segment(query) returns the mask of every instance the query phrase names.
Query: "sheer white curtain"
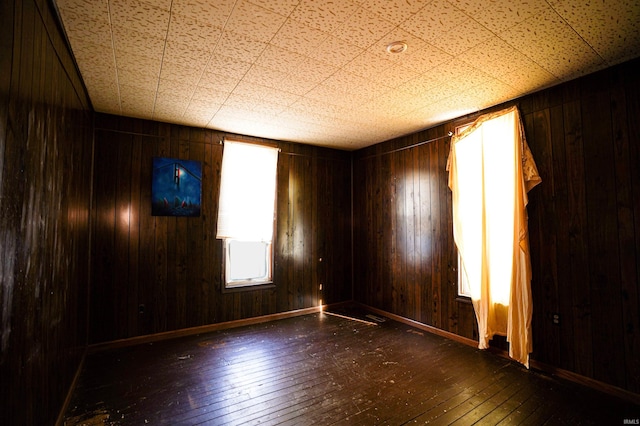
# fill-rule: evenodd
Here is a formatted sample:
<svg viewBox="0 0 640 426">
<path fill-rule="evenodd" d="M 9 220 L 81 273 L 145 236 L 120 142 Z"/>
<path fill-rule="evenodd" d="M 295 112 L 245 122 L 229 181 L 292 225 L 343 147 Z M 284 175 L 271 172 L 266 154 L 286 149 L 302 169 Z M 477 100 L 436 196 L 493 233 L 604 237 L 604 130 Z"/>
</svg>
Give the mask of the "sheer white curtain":
<svg viewBox="0 0 640 426">
<path fill-rule="evenodd" d="M 532 343 L 531 328 L 532 306 L 530 282 L 531 278 L 527 223 L 527 192 L 541 181 L 526 141 L 519 113 L 515 106 L 502 111 L 482 116 L 460 134 L 452 137 L 448 166 L 449 174 L 449 186 L 452 190 L 454 233 L 454 239 L 460 254 L 462 273 L 468 281 L 479 328 L 479 348 L 488 348 L 488 341 L 496 334 L 508 336 L 510 356 L 528 367 Z"/>
<path fill-rule="evenodd" d="M 275 202 L 278 149 L 261 145 L 225 140 L 224 147 L 222 165 L 217 231 L 217 238 L 223 239 L 227 238 L 248 241 L 272 242 Z"/>
</svg>

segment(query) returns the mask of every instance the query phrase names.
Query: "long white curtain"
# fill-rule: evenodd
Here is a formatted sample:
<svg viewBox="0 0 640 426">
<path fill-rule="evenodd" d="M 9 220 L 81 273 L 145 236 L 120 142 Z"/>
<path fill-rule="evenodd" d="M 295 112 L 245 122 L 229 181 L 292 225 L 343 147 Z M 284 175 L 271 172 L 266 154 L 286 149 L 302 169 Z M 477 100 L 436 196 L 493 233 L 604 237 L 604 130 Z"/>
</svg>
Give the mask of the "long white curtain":
<svg viewBox="0 0 640 426">
<path fill-rule="evenodd" d="M 217 232 L 217 238 L 229 238 L 248 241 L 272 242 L 275 201 L 276 177 L 278 149 L 260 145 L 231 141 L 227 140 L 224 144 L 221 177 Z"/>
<path fill-rule="evenodd" d="M 479 347 L 483 349 L 489 347 L 489 340 L 495 335 L 505 335 L 509 343 L 509 356 L 528 367 L 532 344 L 531 321 L 532 315 L 531 274 L 527 224 L 527 192 L 541 181 L 526 141 L 519 113 L 515 106 L 502 111 L 482 116 L 460 134 L 452 136 L 451 149 L 448 162 L 449 186 L 452 190 L 454 233 L 454 239 L 460 254 L 462 273 L 468 281 L 479 327 Z"/>
</svg>

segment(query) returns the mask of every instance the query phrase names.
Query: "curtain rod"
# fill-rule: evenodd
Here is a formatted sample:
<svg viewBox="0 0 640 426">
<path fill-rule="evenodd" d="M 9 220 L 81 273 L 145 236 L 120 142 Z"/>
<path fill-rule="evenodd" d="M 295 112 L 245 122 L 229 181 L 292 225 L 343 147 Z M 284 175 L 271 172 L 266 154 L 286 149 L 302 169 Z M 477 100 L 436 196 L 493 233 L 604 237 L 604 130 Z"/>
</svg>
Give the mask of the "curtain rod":
<svg viewBox="0 0 640 426">
<path fill-rule="evenodd" d="M 447 135 L 438 137 L 423 141 L 399 148 L 390 151 L 379 153 L 377 153 L 358 158 L 359 159 L 365 159 L 385 155 L 395 153 L 401 151 L 419 146 L 433 142 L 443 139 L 452 137 L 454 132 L 449 131 Z"/>
</svg>

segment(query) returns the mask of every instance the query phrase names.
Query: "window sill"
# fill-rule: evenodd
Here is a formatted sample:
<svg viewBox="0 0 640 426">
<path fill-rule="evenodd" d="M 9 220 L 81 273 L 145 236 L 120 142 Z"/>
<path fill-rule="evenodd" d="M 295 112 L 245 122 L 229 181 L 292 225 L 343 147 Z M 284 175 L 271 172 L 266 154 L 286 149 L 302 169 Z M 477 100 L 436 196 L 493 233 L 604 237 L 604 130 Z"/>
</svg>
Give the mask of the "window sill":
<svg viewBox="0 0 640 426">
<path fill-rule="evenodd" d="M 249 283 L 235 286 L 231 287 L 227 287 L 226 284 L 222 289 L 222 293 L 231 293 L 247 291 L 265 290 L 275 288 L 275 284 L 271 281 L 267 282 L 263 282 L 254 284 Z"/>
</svg>

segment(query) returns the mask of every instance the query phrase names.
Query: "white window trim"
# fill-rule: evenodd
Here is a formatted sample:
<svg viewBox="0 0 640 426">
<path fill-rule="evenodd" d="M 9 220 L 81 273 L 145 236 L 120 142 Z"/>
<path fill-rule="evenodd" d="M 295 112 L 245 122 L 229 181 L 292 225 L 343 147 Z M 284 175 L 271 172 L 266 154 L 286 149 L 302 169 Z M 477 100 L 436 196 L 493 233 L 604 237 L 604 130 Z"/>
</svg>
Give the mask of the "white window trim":
<svg viewBox="0 0 640 426">
<path fill-rule="evenodd" d="M 277 148 L 269 145 L 248 143 L 239 141 L 225 141 L 225 151 L 223 155 L 217 231 L 217 238 L 222 240 L 222 274 L 223 290 L 255 289 L 256 287 L 273 285 L 275 225 L 275 212 L 277 201 Z M 233 241 L 256 242 L 268 243 L 266 257 L 267 277 L 258 279 L 231 280 L 230 250 L 229 246 Z M 234 145 L 240 149 L 234 149 L 233 162 L 225 166 L 225 152 L 229 145 Z M 262 208 L 255 204 L 255 200 L 273 202 L 273 206 Z M 225 185 L 225 178 L 230 182 L 241 182 L 240 189 Z M 273 198 L 269 200 L 263 195 L 268 194 L 273 190 Z M 231 167 L 231 174 L 225 174 L 225 167 Z M 257 157 L 253 157 L 253 152 L 263 152 Z M 264 187 L 260 188 L 260 184 L 266 184 L 266 192 Z M 264 160 L 260 157 L 266 153 Z M 256 149 L 249 148 L 252 144 Z M 273 166 L 274 170 L 267 166 Z"/>
<path fill-rule="evenodd" d="M 229 246 L 233 241 L 237 241 L 239 240 L 227 239 L 223 239 L 223 279 L 225 290 L 240 289 L 250 287 L 273 285 L 273 271 L 274 267 L 273 242 L 265 242 L 268 244 L 265 261 L 267 272 L 266 276 L 262 278 L 242 280 L 234 280 L 230 279 L 230 261 L 229 257 L 230 253 Z"/>
<path fill-rule="evenodd" d="M 464 277 L 465 277 L 460 255 L 456 249 L 457 265 L 457 293 L 459 297 L 471 298 L 471 293 L 470 288 Z M 473 122 L 471 122 L 455 127 L 455 134 L 458 135 L 471 126 Z"/>
</svg>

